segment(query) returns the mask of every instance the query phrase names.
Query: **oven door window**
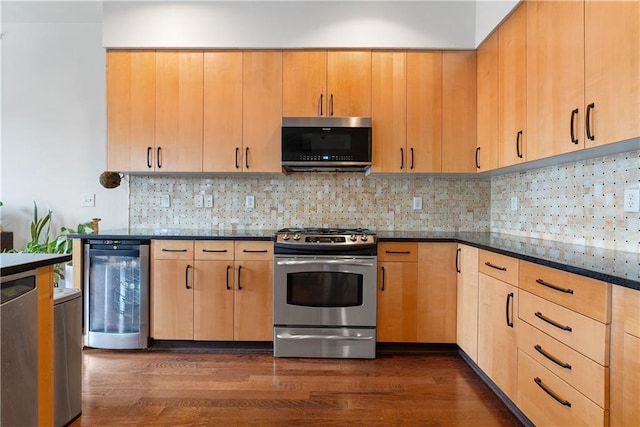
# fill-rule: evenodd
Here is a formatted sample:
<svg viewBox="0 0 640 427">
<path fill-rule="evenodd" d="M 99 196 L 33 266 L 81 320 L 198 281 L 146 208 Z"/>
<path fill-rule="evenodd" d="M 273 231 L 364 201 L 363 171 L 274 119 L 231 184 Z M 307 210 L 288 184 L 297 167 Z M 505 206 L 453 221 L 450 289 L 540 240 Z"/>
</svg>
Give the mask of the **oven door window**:
<svg viewBox="0 0 640 427">
<path fill-rule="evenodd" d="M 289 273 L 287 276 L 287 304 L 310 307 L 347 307 L 362 306 L 363 302 L 363 275 L 352 273 L 319 271 L 317 272 L 307 272 Z"/>
</svg>

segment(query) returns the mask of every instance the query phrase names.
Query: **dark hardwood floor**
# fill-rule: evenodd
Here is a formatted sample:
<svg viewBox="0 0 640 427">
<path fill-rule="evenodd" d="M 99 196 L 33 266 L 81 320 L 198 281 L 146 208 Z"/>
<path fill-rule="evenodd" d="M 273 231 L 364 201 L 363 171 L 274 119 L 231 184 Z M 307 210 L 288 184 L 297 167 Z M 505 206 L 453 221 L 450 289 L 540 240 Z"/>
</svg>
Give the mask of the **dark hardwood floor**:
<svg viewBox="0 0 640 427">
<path fill-rule="evenodd" d="M 407 354 L 381 355 L 375 360 L 313 359 L 276 359 L 269 353 L 254 352 L 230 353 L 195 351 L 109 351 L 90 349 L 83 351 L 83 368 L 82 415 L 71 426 L 151 425 L 182 426 L 204 425 L 225 426 L 261 425 L 282 426 L 309 425 L 344 426 L 520 426 L 519 422 L 461 358 L 454 354 Z"/>
</svg>

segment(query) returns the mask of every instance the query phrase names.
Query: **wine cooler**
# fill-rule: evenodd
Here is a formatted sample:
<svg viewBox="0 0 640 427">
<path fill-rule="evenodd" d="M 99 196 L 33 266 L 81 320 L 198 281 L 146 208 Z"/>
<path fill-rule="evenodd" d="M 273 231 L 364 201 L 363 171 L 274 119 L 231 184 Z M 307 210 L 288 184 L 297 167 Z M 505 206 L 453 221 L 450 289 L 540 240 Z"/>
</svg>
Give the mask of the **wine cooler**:
<svg viewBox="0 0 640 427">
<path fill-rule="evenodd" d="M 84 246 L 84 325 L 85 333 L 84 344 L 88 347 L 108 349 L 140 349 L 147 348 L 149 339 L 149 240 L 100 240 L 89 239 Z"/>
</svg>

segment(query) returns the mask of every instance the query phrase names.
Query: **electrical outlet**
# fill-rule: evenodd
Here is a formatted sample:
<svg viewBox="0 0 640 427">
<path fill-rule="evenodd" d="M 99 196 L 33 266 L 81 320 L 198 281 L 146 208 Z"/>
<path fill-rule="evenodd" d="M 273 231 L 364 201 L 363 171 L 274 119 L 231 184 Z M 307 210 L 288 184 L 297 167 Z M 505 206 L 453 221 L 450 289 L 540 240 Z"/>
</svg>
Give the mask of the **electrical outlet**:
<svg viewBox="0 0 640 427">
<path fill-rule="evenodd" d="M 413 197 L 413 209 L 416 210 L 422 210 L 422 198 L 420 197 Z"/>
<path fill-rule="evenodd" d="M 91 193 L 83 193 L 82 196 L 81 206 L 84 207 L 95 207 L 95 194 Z"/>
<path fill-rule="evenodd" d="M 640 189 L 628 189 L 624 191 L 624 212 L 636 213 L 640 212 Z"/>
<path fill-rule="evenodd" d="M 250 195 L 252 196 L 246 196 L 245 205 L 247 209 L 254 209 L 255 207 L 255 200 L 254 196 Z"/>
<path fill-rule="evenodd" d="M 199 195 L 194 196 L 194 206 L 197 208 L 203 208 L 204 206 L 204 196 L 201 194 L 197 194 Z"/>
<path fill-rule="evenodd" d="M 170 197 L 168 194 L 164 194 L 160 196 L 160 203 L 161 207 L 165 207 L 166 208 L 170 207 Z"/>
<path fill-rule="evenodd" d="M 513 196 L 510 200 L 510 207 L 511 211 L 517 211 L 518 209 L 518 198 L 517 196 Z"/>
<path fill-rule="evenodd" d="M 213 195 L 212 195 L 208 194 L 210 195 L 205 195 L 204 200 L 204 204 L 205 208 L 213 208 Z"/>
</svg>

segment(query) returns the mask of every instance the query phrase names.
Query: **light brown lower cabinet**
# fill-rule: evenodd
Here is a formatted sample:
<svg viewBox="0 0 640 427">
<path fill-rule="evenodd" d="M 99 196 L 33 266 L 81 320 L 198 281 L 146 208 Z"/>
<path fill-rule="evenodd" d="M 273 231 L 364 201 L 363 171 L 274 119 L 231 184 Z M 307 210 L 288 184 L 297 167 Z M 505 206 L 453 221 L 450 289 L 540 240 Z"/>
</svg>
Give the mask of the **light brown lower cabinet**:
<svg viewBox="0 0 640 427">
<path fill-rule="evenodd" d="M 456 278 L 455 271 L 456 243 L 383 242 L 378 247 L 378 295 L 377 340 L 381 342 L 434 343 L 456 343 Z"/>
<path fill-rule="evenodd" d="M 613 427 L 640 426 L 640 291 L 616 286 L 613 288 L 611 352 L 611 385 L 610 425 Z"/>
<path fill-rule="evenodd" d="M 479 278 L 478 265 L 478 255 L 479 251 L 477 248 L 465 245 L 458 245 L 456 257 L 457 285 L 457 329 L 456 338 L 458 346 L 477 364 L 478 344 L 478 305 L 479 293 L 478 282 Z"/>
<path fill-rule="evenodd" d="M 273 340 L 272 301 L 272 242 L 154 240 L 152 244 L 151 319 L 152 337 L 156 339 L 187 340 L 222 340 L 269 341 Z"/>
<path fill-rule="evenodd" d="M 518 288 L 512 285 L 484 274 L 480 272 L 479 278 L 478 333 L 478 365 L 488 376 L 512 401 L 516 402 L 517 378 L 517 331 L 519 326 L 518 313 Z"/>
</svg>

